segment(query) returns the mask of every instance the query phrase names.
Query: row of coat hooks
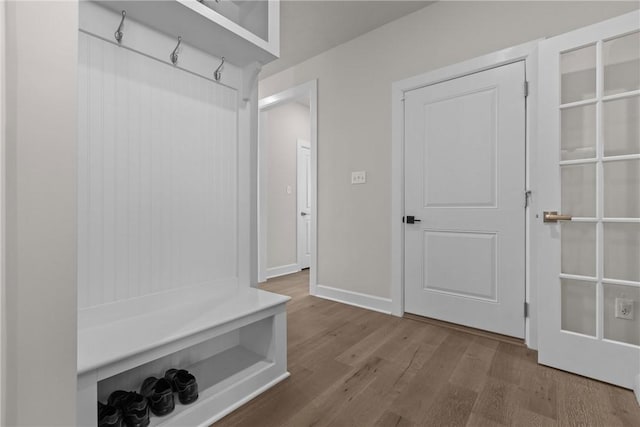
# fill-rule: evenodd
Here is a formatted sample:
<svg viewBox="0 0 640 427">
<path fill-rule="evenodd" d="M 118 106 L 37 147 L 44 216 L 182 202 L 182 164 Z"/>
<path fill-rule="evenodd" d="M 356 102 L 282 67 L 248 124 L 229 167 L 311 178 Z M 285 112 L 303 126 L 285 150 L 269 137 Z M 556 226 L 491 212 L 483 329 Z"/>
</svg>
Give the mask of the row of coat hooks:
<svg viewBox="0 0 640 427">
<path fill-rule="evenodd" d="M 119 25 L 117 29 L 114 34 L 114 37 L 118 44 L 121 44 L 123 39 L 124 35 L 123 29 L 126 16 L 126 11 L 122 9 L 121 13 L 122 17 Z M 182 41 L 182 37 L 178 35 L 177 41 L 177 45 L 171 53 L 169 57 L 170 60 L 173 65 L 177 65 L 179 58 L 179 49 Z M 214 79 L 217 81 L 221 81 L 222 71 L 225 61 L 225 57 L 222 57 L 220 64 L 214 72 Z M 202 3 L 204 1 L 198 0 Z M 219 0 L 215 1 L 219 3 Z"/>
</svg>

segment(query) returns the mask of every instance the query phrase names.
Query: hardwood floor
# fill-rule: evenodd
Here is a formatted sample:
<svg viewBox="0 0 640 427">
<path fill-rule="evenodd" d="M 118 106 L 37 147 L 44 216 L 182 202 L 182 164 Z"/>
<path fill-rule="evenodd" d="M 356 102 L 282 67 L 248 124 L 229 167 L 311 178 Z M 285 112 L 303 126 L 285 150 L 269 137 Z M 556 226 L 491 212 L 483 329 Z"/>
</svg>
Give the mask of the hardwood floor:
<svg viewBox="0 0 640 427">
<path fill-rule="evenodd" d="M 263 289 L 292 296 L 288 309 L 288 358 L 290 377 L 219 421 L 215 426 L 418 426 L 423 425 L 448 426 L 640 426 L 640 409 L 631 391 L 536 364 L 537 353 L 522 346 L 436 325 L 395 317 L 308 296 L 308 271 L 296 274 L 269 280 Z"/>
</svg>

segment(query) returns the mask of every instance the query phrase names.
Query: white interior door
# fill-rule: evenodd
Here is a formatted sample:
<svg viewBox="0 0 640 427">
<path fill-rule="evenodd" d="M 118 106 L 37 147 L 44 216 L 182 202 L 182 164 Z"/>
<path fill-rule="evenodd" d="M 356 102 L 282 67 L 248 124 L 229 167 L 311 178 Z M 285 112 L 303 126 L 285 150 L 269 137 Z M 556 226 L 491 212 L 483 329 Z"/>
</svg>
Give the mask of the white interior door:
<svg viewBox="0 0 640 427">
<path fill-rule="evenodd" d="M 536 226 L 539 244 L 538 278 L 540 307 L 539 316 L 539 362 L 629 388 L 640 371 L 640 154 L 640 12 L 633 13 L 543 41 L 540 46 L 540 91 L 538 173 L 540 186 L 537 197 L 540 208 L 574 217 L 571 221 L 543 222 L 544 213 L 539 212 Z"/>
<path fill-rule="evenodd" d="M 405 311 L 412 313 L 517 337 L 524 337 L 525 245 L 525 96 L 524 92 L 525 64 L 520 61 L 412 91 L 405 95 L 405 212 L 407 220 L 405 226 Z M 411 224 L 411 216 L 421 221 Z"/>
<path fill-rule="evenodd" d="M 298 262 L 301 269 L 310 268 L 311 250 L 310 244 L 311 242 L 311 174 L 310 151 L 310 142 L 298 139 L 297 150 L 297 209 L 298 213 L 297 220 L 297 240 Z"/>
</svg>

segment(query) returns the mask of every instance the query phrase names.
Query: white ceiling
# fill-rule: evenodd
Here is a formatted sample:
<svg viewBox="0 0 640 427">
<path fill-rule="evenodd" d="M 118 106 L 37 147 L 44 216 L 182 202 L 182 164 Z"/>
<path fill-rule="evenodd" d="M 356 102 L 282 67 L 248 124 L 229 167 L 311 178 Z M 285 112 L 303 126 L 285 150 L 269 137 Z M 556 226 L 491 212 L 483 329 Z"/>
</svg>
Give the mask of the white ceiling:
<svg viewBox="0 0 640 427">
<path fill-rule="evenodd" d="M 280 58 L 266 65 L 260 74 L 260 78 L 264 78 L 297 64 L 316 55 L 359 36 L 387 23 L 424 7 L 434 2 L 430 1 L 413 0 L 409 1 L 401 0 L 389 1 L 373 0 L 326 0 L 322 1 L 312 0 L 283 0 L 280 4 L 281 11 L 280 20 L 280 38 L 281 54 Z"/>
</svg>

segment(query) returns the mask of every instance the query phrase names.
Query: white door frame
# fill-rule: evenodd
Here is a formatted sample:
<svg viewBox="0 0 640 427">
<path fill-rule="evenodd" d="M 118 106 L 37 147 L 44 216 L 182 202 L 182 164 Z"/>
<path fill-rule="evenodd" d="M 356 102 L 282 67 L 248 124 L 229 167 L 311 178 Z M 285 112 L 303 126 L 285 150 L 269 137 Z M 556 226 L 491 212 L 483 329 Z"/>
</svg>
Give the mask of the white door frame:
<svg viewBox="0 0 640 427">
<path fill-rule="evenodd" d="M 505 49 L 399 81 L 392 83 L 392 113 L 391 224 L 391 302 L 393 315 L 400 316 L 404 315 L 404 279 L 403 275 L 404 255 L 404 229 L 402 221 L 404 211 L 404 94 L 409 91 L 511 63 L 524 60 L 525 64 L 526 79 L 529 83 L 529 91 L 526 107 L 526 133 L 525 137 L 526 151 L 526 189 L 533 191 L 525 213 L 525 255 L 526 259 L 525 282 L 525 297 L 529 307 L 529 317 L 525 319 L 525 342 L 531 348 L 537 348 L 536 290 L 534 272 L 530 265 L 535 261 L 535 243 L 531 238 L 531 214 L 535 212 L 534 169 L 533 147 L 536 137 L 536 127 L 529 124 L 535 123 L 537 99 L 536 93 L 537 71 L 537 52 L 538 40 Z M 525 202 L 525 196 L 523 192 L 523 207 Z"/>
<path fill-rule="evenodd" d="M 309 98 L 310 119 L 311 193 L 311 240 L 310 244 L 311 250 L 309 291 L 311 295 L 315 295 L 317 282 L 317 249 L 316 245 L 317 239 L 317 110 L 317 80 L 313 80 L 259 100 L 258 107 L 259 111 L 258 154 L 258 282 L 266 282 L 267 235 L 266 223 L 267 217 L 267 152 L 266 147 L 268 143 L 264 137 L 264 121 L 261 113 L 279 105 L 305 98 Z"/>
</svg>

